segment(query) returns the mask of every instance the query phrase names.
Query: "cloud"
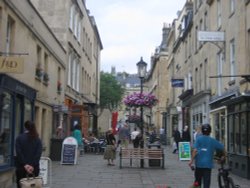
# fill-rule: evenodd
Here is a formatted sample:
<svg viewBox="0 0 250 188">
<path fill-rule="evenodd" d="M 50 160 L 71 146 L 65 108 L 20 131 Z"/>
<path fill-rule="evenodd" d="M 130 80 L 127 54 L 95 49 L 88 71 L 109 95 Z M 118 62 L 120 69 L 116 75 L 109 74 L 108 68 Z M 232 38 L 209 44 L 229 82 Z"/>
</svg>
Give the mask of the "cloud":
<svg viewBox="0 0 250 188">
<path fill-rule="evenodd" d="M 87 8 L 89 8 L 91 13 L 95 18 L 100 35 L 104 48 L 101 54 L 101 69 L 107 72 L 110 72 L 112 66 L 116 66 L 117 71 L 125 71 L 129 73 L 136 73 L 136 64 L 142 55 L 146 63 L 150 64 L 150 57 L 156 47 L 160 45 L 162 37 L 162 28 L 164 22 L 171 24 L 173 19 L 177 17 L 177 11 L 184 6 L 185 0 L 175 0 L 177 1 L 169 0 L 87 0 Z"/>
</svg>

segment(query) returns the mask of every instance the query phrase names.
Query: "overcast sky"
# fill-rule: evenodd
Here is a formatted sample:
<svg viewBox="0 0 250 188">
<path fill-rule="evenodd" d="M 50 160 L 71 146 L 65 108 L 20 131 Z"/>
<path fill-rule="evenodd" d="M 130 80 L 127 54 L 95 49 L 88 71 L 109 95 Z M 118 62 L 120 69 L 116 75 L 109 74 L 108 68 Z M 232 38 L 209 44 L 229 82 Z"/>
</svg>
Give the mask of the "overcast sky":
<svg viewBox="0 0 250 188">
<path fill-rule="evenodd" d="M 92 16 L 94 16 L 104 48 L 101 52 L 101 71 L 110 72 L 112 66 L 115 66 L 117 72 L 125 71 L 128 73 L 137 73 L 136 63 L 140 60 L 141 55 L 144 61 L 148 64 L 148 68 L 149 70 L 150 58 L 156 47 L 160 45 L 162 37 L 162 29 L 164 23 L 171 24 L 174 19 L 177 18 L 177 11 L 182 9 L 186 0 L 86 0 L 87 8 Z"/>
</svg>

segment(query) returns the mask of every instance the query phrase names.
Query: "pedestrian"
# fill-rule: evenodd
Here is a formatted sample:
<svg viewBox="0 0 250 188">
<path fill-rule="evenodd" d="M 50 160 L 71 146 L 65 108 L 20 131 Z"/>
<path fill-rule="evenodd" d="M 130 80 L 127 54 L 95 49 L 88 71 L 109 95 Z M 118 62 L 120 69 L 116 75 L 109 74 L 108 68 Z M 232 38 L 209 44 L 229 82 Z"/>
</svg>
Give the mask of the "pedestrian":
<svg viewBox="0 0 250 188">
<path fill-rule="evenodd" d="M 173 149 L 173 153 L 177 153 L 175 152 L 178 151 L 178 145 L 181 139 L 180 131 L 179 131 L 177 127 L 175 127 L 173 135 L 174 139 L 174 141 L 175 145 Z"/>
<path fill-rule="evenodd" d="M 210 187 L 211 177 L 211 173 L 213 166 L 213 159 L 214 153 L 215 151 L 219 151 L 224 152 L 224 146 L 218 141 L 210 136 L 211 130 L 211 126 L 208 124 L 204 124 L 201 129 L 202 133 L 202 136 L 199 136 L 196 141 L 194 145 L 194 150 L 193 148 L 191 159 L 188 166 L 192 167 L 193 162 L 195 159 L 195 182 L 198 182 L 199 186 L 201 186 L 201 182 L 203 182 L 203 188 L 208 188 Z"/>
<path fill-rule="evenodd" d="M 126 120 L 123 126 L 123 128 L 122 126 L 119 130 L 119 139 L 121 142 L 121 147 L 123 147 L 127 148 L 129 143 L 130 132 L 129 129 L 128 125 L 128 121 Z"/>
<path fill-rule="evenodd" d="M 84 147 L 82 134 L 80 125 L 78 124 L 77 123 L 74 127 L 74 131 L 73 129 L 72 136 L 77 140 L 78 148 L 78 158 L 80 155 L 81 157 L 84 151 Z"/>
<path fill-rule="evenodd" d="M 105 158 L 108 162 L 108 165 L 114 166 L 115 164 L 114 165 L 114 160 L 116 157 L 116 140 L 114 136 L 112 128 L 110 128 L 106 133 L 106 144 L 107 142 L 106 148 L 104 154 L 104 160 Z"/>
<path fill-rule="evenodd" d="M 16 169 L 16 180 L 17 188 L 21 188 L 20 184 L 19 183 L 20 179 L 27 177 L 27 175 L 38 176 L 40 171 L 39 168 L 39 163 L 42 152 L 42 143 L 37 132 L 35 125 L 32 121 L 26 121 L 24 125 L 25 129 L 24 133 L 20 134 L 16 139 L 15 145 L 16 153 L 15 163 Z"/>
<path fill-rule="evenodd" d="M 198 125 L 195 130 L 195 132 L 193 136 L 193 140 L 195 144 L 195 140 L 196 141 L 198 137 L 202 135 L 201 129 L 201 125 Z"/>
<path fill-rule="evenodd" d="M 184 128 L 183 132 L 182 133 L 182 141 L 185 142 L 190 142 L 191 141 L 191 137 L 189 129 L 190 128 L 186 125 Z"/>
<path fill-rule="evenodd" d="M 131 132 L 131 138 L 133 145 L 134 148 L 138 148 L 139 146 L 139 138 L 138 140 L 139 137 L 138 136 L 140 133 L 135 126 L 134 131 Z"/>
</svg>

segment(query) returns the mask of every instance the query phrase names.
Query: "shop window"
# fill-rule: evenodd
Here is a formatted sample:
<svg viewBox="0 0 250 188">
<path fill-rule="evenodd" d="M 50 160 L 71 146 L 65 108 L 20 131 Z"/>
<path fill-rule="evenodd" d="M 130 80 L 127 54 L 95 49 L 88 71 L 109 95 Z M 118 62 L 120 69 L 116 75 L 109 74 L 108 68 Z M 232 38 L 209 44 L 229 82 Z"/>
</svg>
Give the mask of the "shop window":
<svg viewBox="0 0 250 188">
<path fill-rule="evenodd" d="M 0 169 L 1 167 L 1 166 L 10 165 L 11 147 L 11 139 L 12 135 L 11 128 L 12 121 L 11 110 L 12 103 L 11 96 L 9 93 L 5 92 L 0 95 Z"/>
<path fill-rule="evenodd" d="M 10 17 L 8 17 L 7 25 L 6 38 L 6 53 L 11 53 L 13 49 L 14 41 L 15 25 L 15 24 L 14 20 Z"/>
<path fill-rule="evenodd" d="M 250 144 L 250 128 L 248 127 L 247 137 L 248 139 L 248 144 Z M 248 125 L 250 122 L 250 112 L 248 112 Z M 248 151 L 248 156 L 250 156 L 250 145 L 247 149 L 248 150 L 247 153 Z"/>
<path fill-rule="evenodd" d="M 232 115 L 231 114 L 228 118 L 228 133 L 229 131 L 228 138 L 228 143 L 229 141 L 228 145 L 229 149 L 228 147 L 229 152 L 234 153 L 234 116 Z"/>
<path fill-rule="evenodd" d="M 28 120 L 32 120 L 32 105 L 30 101 L 26 99 L 24 101 L 24 122 Z"/>
<path fill-rule="evenodd" d="M 234 145 L 235 151 L 238 155 L 240 152 L 240 131 L 239 118 L 239 114 L 235 114 L 235 126 L 234 141 Z"/>
<path fill-rule="evenodd" d="M 240 122 L 240 138 L 241 154 L 246 155 L 247 153 L 247 128 L 246 117 L 246 113 L 242 113 L 241 115 Z"/>
</svg>

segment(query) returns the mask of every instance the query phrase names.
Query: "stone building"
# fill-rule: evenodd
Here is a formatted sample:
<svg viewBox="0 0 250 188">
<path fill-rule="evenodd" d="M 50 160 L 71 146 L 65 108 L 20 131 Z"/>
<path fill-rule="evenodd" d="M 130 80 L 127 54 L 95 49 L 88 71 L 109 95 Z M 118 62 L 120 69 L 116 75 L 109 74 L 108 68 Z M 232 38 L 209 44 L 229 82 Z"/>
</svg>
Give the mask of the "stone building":
<svg viewBox="0 0 250 188">
<path fill-rule="evenodd" d="M 34 5 L 42 16 L 45 21 L 63 46 L 66 52 L 67 70 L 65 80 L 66 84 L 64 89 L 65 91 L 65 96 L 64 104 L 68 109 L 68 113 L 66 114 L 62 111 L 57 112 L 54 130 L 55 132 L 58 125 L 69 135 L 71 130 L 76 123 L 81 125 L 84 135 L 87 136 L 89 132 L 97 133 L 97 106 L 99 103 L 100 58 L 100 52 L 102 49 L 102 45 L 96 24 L 93 16 L 90 16 L 89 10 L 86 7 L 85 1 L 79 0 L 70 1 L 60 0 L 50 0 L 46 1 L 40 0 L 30 0 Z M 63 122 L 57 124 L 58 120 Z"/>
<path fill-rule="evenodd" d="M 7 69 L 1 70 L 0 79 L 0 94 L 1 98 L 0 113 L 0 132 L 1 136 L 0 149 L 0 185 L 4 188 L 10 188 L 13 182 L 14 170 L 14 145 L 15 139 L 19 133 L 23 131 L 23 125 L 26 120 L 35 120 L 39 134 L 43 142 L 43 155 L 48 156 L 50 149 L 50 139 L 51 135 L 53 118 L 52 114 L 54 105 L 62 104 L 64 100 L 64 94 L 59 92 L 57 84 L 59 80 L 64 86 L 66 65 L 66 52 L 59 41 L 55 37 L 51 31 L 41 18 L 29 1 L 7 0 L 9 1 L 0 1 L 0 52 L 1 66 L 11 67 Z M 20 67 L 20 71 L 12 70 L 15 66 Z"/>
<path fill-rule="evenodd" d="M 0 72 L 0 119 L 0 184 L 2 188 L 7 188 L 11 187 L 14 181 L 14 144 L 16 136 L 24 130 L 23 124 L 27 120 L 33 120 L 36 124 L 38 131 L 43 143 L 43 156 L 50 156 L 52 150 L 60 158 L 61 153 L 60 148 L 52 148 L 51 138 L 58 138 L 62 139 L 70 134 L 70 130 L 75 123 L 80 123 L 85 134 L 89 131 L 97 131 L 97 111 L 96 107 L 99 102 L 99 83 L 100 61 L 100 53 L 102 46 L 98 30 L 93 17 L 90 16 L 84 1 L 47 1 L 23 0 L 25 1 L 9 0 L 0 1 L 0 38 L 2 39 L 0 43 L 0 61 L 1 65 Z"/>
<path fill-rule="evenodd" d="M 151 58 L 151 68 L 148 73 L 146 79 L 145 77 L 144 83 L 147 87 L 146 88 L 147 92 L 155 95 L 158 100 L 159 98 L 159 103 L 155 106 L 151 108 L 144 108 L 145 114 L 144 119 L 145 117 L 146 124 L 147 122 L 151 127 L 148 128 L 156 128 L 157 132 L 158 131 L 163 127 L 166 133 L 167 128 L 166 109 L 167 97 L 166 93 L 168 93 L 168 80 L 167 82 L 168 77 L 167 70 L 166 66 L 169 53 L 167 46 L 167 39 L 169 35 L 170 29 L 170 27 L 166 24 L 164 24 L 162 31 L 162 40 L 160 45 L 156 49 L 154 54 Z"/>
<path fill-rule="evenodd" d="M 180 107 L 180 115 L 182 118 L 178 120 L 182 127 L 189 124 L 191 134 L 195 127 L 204 123 L 210 123 L 212 127 L 212 135 L 225 144 L 226 149 L 230 154 L 229 161 L 234 173 L 248 178 L 250 177 L 249 168 L 249 149 L 250 131 L 249 112 L 249 52 L 250 46 L 249 23 L 249 1 L 240 1 L 232 0 L 228 1 L 216 0 L 208 0 L 204 1 L 198 0 L 187 1 L 177 19 L 180 20 L 178 28 L 179 32 L 178 38 L 174 41 L 173 54 L 173 69 L 169 74 L 182 78 L 184 82 L 184 87 L 180 94 L 175 96 L 181 100 L 175 105 Z"/>
</svg>

